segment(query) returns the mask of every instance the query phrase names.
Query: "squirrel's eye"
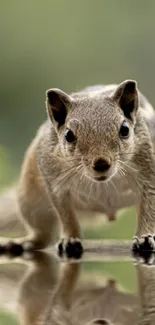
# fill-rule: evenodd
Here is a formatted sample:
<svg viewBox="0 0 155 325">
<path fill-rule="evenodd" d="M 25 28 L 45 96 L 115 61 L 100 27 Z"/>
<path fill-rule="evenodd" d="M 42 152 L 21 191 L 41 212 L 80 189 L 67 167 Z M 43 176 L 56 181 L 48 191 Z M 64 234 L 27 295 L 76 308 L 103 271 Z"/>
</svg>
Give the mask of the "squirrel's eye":
<svg viewBox="0 0 155 325">
<path fill-rule="evenodd" d="M 121 126 L 119 134 L 120 136 L 120 138 L 128 138 L 129 136 L 129 127 L 126 121 L 124 121 Z"/>
<path fill-rule="evenodd" d="M 72 143 L 76 141 L 76 138 L 74 134 L 70 129 L 66 129 L 65 134 L 65 138 L 67 142 Z"/>
</svg>

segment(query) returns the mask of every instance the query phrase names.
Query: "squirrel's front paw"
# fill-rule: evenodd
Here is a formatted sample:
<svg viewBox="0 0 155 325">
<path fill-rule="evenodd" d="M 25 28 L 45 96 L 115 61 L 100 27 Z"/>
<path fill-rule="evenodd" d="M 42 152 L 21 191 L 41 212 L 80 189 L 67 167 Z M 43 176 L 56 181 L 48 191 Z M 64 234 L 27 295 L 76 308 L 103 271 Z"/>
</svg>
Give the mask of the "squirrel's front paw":
<svg viewBox="0 0 155 325">
<path fill-rule="evenodd" d="M 26 253 L 32 253 L 37 250 L 38 250 L 42 247 L 40 242 L 34 238 L 30 238 L 24 237 L 26 238 L 19 238 L 11 240 L 10 240 L 2 245 L 0 245 L 0 256 L 5 254 L 9 255 L 13 257 L 20 257 Z"/>
<path fill-rule="evenodd" d="M 69 237 L 70 238 L 65 238 L 60 241 L 57 246 L 58 254 L 61 257 L 65 256 L 64 255 L 69 258 L 80 258 L 82 256 L 83 252 L 83 247 L 80 239 L 79 238 L 75 238 Z"/>
<path fill-rule="evenodd" d="M 136 235 L 133 239 L 132 248 L 133 253 L 140 253 L 146 251 L 155 251 L 155 236 L 148 234 L 149 235 L 144 235 L 140 238 L 139 239 Z"/>
<path fill-rule="evenodd" d="M 142 251 L 138 253 L 136 252 L 135 254 L 133 251 L 134 262 L 137 264 L 144 264 L 148 266 L 153 265 L 155 265 L 155 256 L 154 252 L 150 251 Z"/>
<path fill-rule="evenodd" d="M 6 248 L 5 249 L 4 253 L 11 256 L 16 257 L 20 257 L 25 253 L 30 253 L 34 251 L 35 249 L 35 244 L 34 242 L 29 240 L 21 241 L 18 242 L 10 241 L 2 248 Z M 1 248 L 0 251 L 1 253 Z"/>
</svg>

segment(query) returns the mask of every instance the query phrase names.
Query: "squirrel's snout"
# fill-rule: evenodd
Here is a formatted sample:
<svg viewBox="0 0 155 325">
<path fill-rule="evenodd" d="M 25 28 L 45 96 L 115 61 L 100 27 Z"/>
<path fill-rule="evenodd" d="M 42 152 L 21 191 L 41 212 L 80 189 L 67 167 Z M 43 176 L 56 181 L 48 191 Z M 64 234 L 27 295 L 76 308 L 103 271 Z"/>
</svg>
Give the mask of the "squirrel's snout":
<svg viewBox="0 0 155 325">
<path fill-rule="evenodd" d="M 111 166 L 111 162 L 106 159 L 102 158 L 98 158 L 100 159 L 96 159 L 93 161 L 93 165 L 92 165 L 94 170 L 98 172 L 106 172 Z"/>
</svg>

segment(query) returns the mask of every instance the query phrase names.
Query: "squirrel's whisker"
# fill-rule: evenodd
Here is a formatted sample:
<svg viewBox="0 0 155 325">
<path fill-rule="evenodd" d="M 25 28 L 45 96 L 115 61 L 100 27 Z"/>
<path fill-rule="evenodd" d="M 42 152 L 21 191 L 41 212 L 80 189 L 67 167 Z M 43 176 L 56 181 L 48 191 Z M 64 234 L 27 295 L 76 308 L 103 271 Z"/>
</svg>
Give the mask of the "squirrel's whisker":
<svg viewBox="0 0 155 325">
<path fill-rule="evenodd" d="M 62 178 L 64 179 L 62 179 L 55 185 L 56 187 L 59 186 L 59 188 L 58 192 L 56 192 L 57 195 L 61 187 L 62 187 L 66 184 L 67 180 L 69 182 L 74 175 L 77 176 L 77 172 L 78 170 L 81 166 L 81 164 L 80 164 L 78 165 L 77 165 L 71 168 L 71 172 L 69 168 L 69 171 L 66 176 Z M 63 182 L 64 181 L 65 179 L 65 182 Z M 63 183 L 62 185 L 62 181 Z"/>
<path fill-rule="evenodd" d="M 130 172 L 130 167 L 128 164 L 125 169 L 125 167 L 121 165 L 121 169 L 124 171 L 126 179 L 127 179 L 131 187 L 131 189 L 135 192 L 136 190 L 135 185 L 136 183 L 136 187 L 139 189 L 137 190 L 141 190 L 141 186 L 138 181 L 136 177 L 134 175 L 132 169 Z M 119 163 L 122 163 L 122 161 L 119 161 Z"/>
</svg>

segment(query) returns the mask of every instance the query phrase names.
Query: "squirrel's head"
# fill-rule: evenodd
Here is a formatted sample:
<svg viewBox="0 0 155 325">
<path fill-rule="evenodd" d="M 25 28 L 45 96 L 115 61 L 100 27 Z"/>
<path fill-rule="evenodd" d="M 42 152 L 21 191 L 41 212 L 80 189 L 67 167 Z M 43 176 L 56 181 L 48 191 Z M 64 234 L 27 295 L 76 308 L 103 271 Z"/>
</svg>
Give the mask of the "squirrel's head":
<svg viewBox="0 0 155 325">
<path fill-rule="evenodd" d="M 136 115 L 139 103 L 138 96 L 137 85 L 135 81 L 131 80 L 126 80 L 119 85 L 114 87 L 110 92 L 109 90 L 97 93 L 92 96 L 88 95 L 76 96 L 76 94 L 70 96 L 58 89 L 51 89 L 46 92 L 47 98 L 46 102 L 48 114 L 55 128 L 59 141 L 61 151 L 70 164 L 80 168 L 84 175 L 95 181 L 104 181 L 109 179 L 115 175 L 119 169 L 119 162 L 131 159 L 132 154 L 134 147 L 134 128 L 136 121 Z"/>
</svg>

